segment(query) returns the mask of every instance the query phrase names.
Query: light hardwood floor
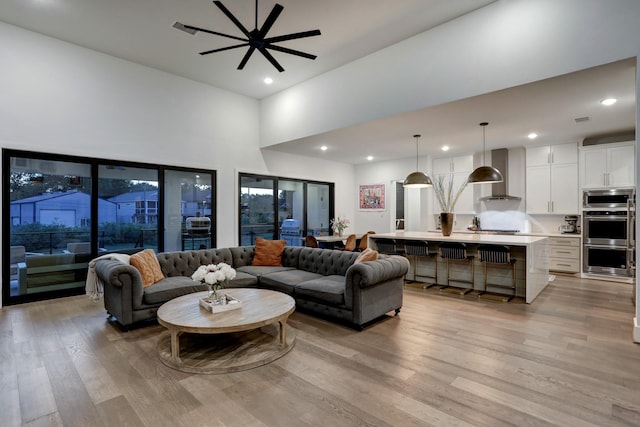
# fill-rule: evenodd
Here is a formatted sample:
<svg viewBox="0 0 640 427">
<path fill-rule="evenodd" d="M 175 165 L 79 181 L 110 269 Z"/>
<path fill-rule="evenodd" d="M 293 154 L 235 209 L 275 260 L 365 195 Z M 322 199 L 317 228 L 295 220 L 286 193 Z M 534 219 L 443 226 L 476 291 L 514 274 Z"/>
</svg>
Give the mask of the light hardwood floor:
<svg viewBox="0 0 640 427">
<path fill-rule="evenodd" d="M 156 346 L 162 327 L 155 324 L 124 333 L 107 321 L 103 307 L 82 296 L 0 309 L 0 426 L 321 426 L 374 425 L 378 426 L 473 425 L 487 426 L 522 425 L 601 426 L 640 425 L 640 346 L 632 342 L 633 307 L 630 298 L 632 285 L 559 276 L 531 306 L 521 302 L 499 303 L 439 294 L 437 290 L 405 289 L 405 304 L 398 318 L 390 317 L 360 332 L 298 312 L 291 316 L 288 323 L 297 330 L 297 344 L 289 354 L 266 366 L 233 374 L 203 375 L 182 373 L 166 367 L 159 361 Z"/>
</svg>

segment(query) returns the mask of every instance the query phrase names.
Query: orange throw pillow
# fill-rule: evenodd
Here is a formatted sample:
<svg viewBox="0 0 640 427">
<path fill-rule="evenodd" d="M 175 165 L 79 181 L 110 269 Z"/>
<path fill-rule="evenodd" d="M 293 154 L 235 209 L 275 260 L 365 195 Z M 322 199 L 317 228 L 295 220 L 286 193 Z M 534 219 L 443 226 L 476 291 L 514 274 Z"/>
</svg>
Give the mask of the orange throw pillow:
<svg viewBox="0 0 640 427">
<path fill-rule="evenodd" d="M 370 248 L 366 248 L 364 251 L 359 254 L 354 263 L 354 264 L 364 262 L 377 260 L 378 258 L 378 252 Z"/>
<path fill-rule="evenodd" d="M 252 266 L 282 266 L 282 253 L 283 253 L 286 241 L 284 240 L 268 240 L 258 237 L 257 236 L 255 247 L 254 257 L 252 262 Z"/>
<path fill-rule="evenodd" d="M 160 265 L 156 256 L 152 249 L 147 249 L 130 256 L 130 264 L 136 268 L 140 272 L 142 279 L 143 287 L 147 287 L 163 279 L 164 277 Z"/>
</svg>

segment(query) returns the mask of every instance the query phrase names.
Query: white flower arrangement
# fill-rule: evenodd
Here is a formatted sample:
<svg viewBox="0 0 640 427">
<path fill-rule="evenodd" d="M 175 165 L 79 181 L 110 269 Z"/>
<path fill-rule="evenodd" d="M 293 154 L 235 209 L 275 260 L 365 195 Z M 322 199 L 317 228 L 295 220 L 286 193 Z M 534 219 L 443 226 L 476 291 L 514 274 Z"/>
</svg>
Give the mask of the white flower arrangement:
<svg viewBox="0 0 640 427">
<path fill-rule="evenodd" d="M 453 175 L 449 174 L 450 175 L 438 175 L 433 177 L 432 182 L 434 191 L 442 212 L 445 213 L 452 213 L 454 209 L 455 205 L 463 191 L 466 187 L 468 183 L 467 179 L 454 191 Z"/>
<path fill-rule="evenodd" d="M 223 263 L 204 265 L 199 267 L 191 276 L 192 279 L 209 285 L 213 291 L 224 288 L 228 281 L 234 279 L 236 276 L 236 270 L 232 268 L 229 264 Z"/>
</svg>

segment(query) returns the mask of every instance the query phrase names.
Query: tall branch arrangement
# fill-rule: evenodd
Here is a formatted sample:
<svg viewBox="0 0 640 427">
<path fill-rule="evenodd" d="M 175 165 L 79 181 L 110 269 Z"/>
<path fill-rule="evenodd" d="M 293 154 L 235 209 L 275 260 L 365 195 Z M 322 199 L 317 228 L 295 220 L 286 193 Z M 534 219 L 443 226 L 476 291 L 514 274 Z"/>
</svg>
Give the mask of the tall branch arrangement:
<svg viewBox="0 0 640 427">
<path fill-rule="evenodd" d="M 454 189 L 453 174 L 447 175 L 438 175 L 432 178 L 434 191 L 442 212 L 453 212 L 455 205 L 463 191 L 466 187 L 468 183 L 467 179 L 456 189 Z"/>
</svg>

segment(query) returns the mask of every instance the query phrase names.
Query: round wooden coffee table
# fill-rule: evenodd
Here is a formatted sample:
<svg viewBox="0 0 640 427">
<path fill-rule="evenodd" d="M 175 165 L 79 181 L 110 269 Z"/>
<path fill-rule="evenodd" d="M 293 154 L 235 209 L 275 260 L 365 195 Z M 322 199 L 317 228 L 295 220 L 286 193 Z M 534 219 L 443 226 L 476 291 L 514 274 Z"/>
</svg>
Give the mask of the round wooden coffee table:
<svg viewBox="0 0 640 427">
<path fill-rule="evenodd" d="M 269 290 L 249 288 L 230 288 L 222 291 L 242 302 L 241 308 L 219 313 L 212 313 L 199 306 L 199 298 L 206 296 L 208 292 L 199 292 L 178 297 L 164 304 L 158 309 L 157 316 L 158 322 L 168 329 L 161 337 L 158 344 L 160 359 L 165 365 L 184 372 L 201 373 L 229 373 L 252 368 L 269 363 L 283 356 L 292 349 L 295 341 L 295 333 L 285 325 L 288 317 L 295 309 L 295 302 L 292 297 L 283 293 Z"/>
</svg>

